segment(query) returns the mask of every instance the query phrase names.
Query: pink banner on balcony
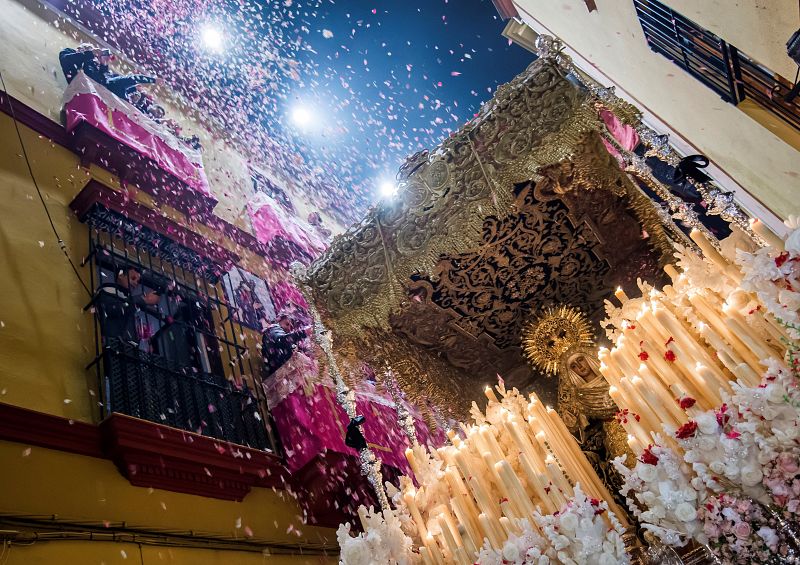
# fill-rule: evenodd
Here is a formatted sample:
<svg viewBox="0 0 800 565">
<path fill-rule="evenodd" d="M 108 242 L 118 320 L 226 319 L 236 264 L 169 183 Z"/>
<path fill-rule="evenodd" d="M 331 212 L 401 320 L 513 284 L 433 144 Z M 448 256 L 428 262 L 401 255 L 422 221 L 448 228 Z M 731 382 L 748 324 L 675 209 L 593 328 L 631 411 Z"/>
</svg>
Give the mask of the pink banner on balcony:
<svg viewBox="0 0 800 565">
<path fill-rule="evenodd" d="M 327 245 L 314 231 L 311 227 L 292 215 L 273 199 L 264 193 L 257 193 L 248 204 L 248 210 L 256 236 L 261 243 L 270 244 L 276 238 L 281 238 L 286 242 L 294 245 L 310 258 L 316 258 L 326 249 Z"/>
<path fill-rule="evenodd" d="M 204 171 L 200 152 L 186 145 L 167 129 L 142 113 L 126 101 L 119 98 L 102 86 L 94 82 L 81 71 L 68 86 L 64 94 L 64 106 L 66 117 L 66 128 L 69 133 L 82 123 L 86 123 L 99 130 L 152 161 L 160 168 L 203 195 L 212 198 Z"/>
<path fill-rule="evenodd" d="M 349 419 L 337 402 L 335 389 L 321 384 L 315 384 L 307 390 L 302 387 L 297 388 L 270 409 L 286 453 L 288 467 L 292 473 L 302 468 L 318 455 L 327 451 L 336 451 L 357 459 L 358 453 L 344 444 L 344 438 Z M 378 395 L 365 392 L 356 392 L 357 412 L 367 417 L 361 431 L 369 445 L 384 464 L 398 469 L 404 474 L 410 475 L 411 471 L 405 457 L 405 450 L 410 444 L 399 425 L 394 407 L 389 400 Z M 415 418 L 418 441 L 424 444 L 433 443 L 427 427 L 420 418 Z"/>
</svg>

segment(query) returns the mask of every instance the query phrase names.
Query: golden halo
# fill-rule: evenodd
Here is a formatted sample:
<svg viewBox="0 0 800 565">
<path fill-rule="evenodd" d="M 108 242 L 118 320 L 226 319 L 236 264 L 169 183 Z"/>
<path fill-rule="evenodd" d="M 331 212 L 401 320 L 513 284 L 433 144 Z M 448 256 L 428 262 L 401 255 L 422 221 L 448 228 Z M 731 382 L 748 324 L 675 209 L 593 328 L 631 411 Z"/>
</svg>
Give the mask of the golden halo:
<svg viewBox="0 0 800 565">
<path fill-rule="evenodd" d="M 593 333 L 589 322 L 579 309 L 562 304 L 557 307 L 548 307 L 541 315 L 525 324 L 522 331 L 522 342 L 523 350 L 529 362 L 541 369 L 549 376 L 557 373 L 561 356 L 574 346 L 592 347 L 593 343 Z"/>
</svg>

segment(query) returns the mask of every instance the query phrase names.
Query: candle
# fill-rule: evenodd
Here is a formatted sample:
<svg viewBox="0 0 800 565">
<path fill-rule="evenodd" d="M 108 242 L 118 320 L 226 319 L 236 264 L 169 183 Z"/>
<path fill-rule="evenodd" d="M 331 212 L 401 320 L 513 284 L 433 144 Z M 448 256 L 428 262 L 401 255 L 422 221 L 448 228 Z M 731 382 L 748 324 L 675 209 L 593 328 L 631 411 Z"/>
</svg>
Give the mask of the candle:
<svg viewBox="0 0 800 565">
<path fill-rule="evenodd" d="M 430 552 L 426 546 L 419 547 L 419 552 L 423 562 L 426 565 L 435 565 L 434 561 L 431 557 Z"/>
<path fill-rule="evenodd" d="M 419 472 L 413 451 L 411 448 L 406 448 L 405 452 L 405 456 L 408 462 L 415 477 L 419 477 Z"/>
<path fill-rule="evenodd" d="M 515 535 L 515 531 L 508 517 L 503 516 L 499 519 L 499 523 L 505 532 L 507 538 L 508 536 Z"/>
<path fill-rule="evenodd" d="M 664 270 L 666 274 L 670 277 L 673 282 L 677 282 L 677 281 L 679 277 L 679 273 L 678 272 L 672 264 L 668 264 L 664 266 Z"/>
<path fill-rule="evenodd" d="M 490 402 L 499 402 L 499 401 L 493 390 L 490 386 L 487 385 L 484 389 L 484 393 L 487 398 Z"/>
<path fill-rule="evenodd" d="M 367 512 L 366 508 L 362 504 L 357 510 L 357 512 L 363 531 L 367 532 L 368 529 Z"/>
<path fill-rule="evenodd" d="M 743 363 L 733 368 L 733 373 L 737 380 L 746 386 L 755 387 L 760 384 L 760 378 L 747 364 Z"/>
<path fill-rule="evenodd" d="M 468 534 L 477 545 L 480 545 L 481 538 L 477 521 L 478 511 L 474 504 L 467 487 L 463 482 L 458 472 L 455 468 L 451 467 L 445 471 L 446 477 L 452 492 L 452 498 L 453 508 L 460 523 L 464 525 Z"/>
<path fill-rule="evenodd" d="M 444 565 L 445 561 L 440 549 L 437 543 L 432 534 L 428 533 L 423 542 L 429 553 L 434 562 L 438 565 Z"/>
<path fill-rule="evenodd" d="M 457 554 L 459 546 L 454 537 L 452 532 L 443 517 L 439 515 L 437 522 L 442 532 L 443 538 L 445 543 L 445 547 L 454 559 L 454 561 Z"/>
<path fill-rule="evenodd" d="M 751 219 L 749 222 L 752 231 L 766 241 L 766 243 L 775 249 L 779 253 L 783 252 L 785 249 L 783 240 L 767 227 L 765 223 L 758 219 Z"/>
<path fill-rule="evenodd" d="M 479 515 L 479 522 L 484 532 L 486 539 L 488 539 L 492 547 L 496 549 L 502 549 L 503 545 L 499 538 L 496 534 L 491 522 L 488 517 L 484 512 Z"/>
<path fill-rule="evenodd" d="M 646 446 L 642 446 L 636 437 L 632 434 L 627 434 L 627 443 L 631 452 L 637 455 L 641 453 Z"/>
<path fill-rule="evenodd" d="M 686 420 L 685 416 L 680 410 L 675 403 L 675 399 L 671 395 L 668 389 L 669 385 L 654 375 L 646 364 L 640 363 L 638 374 L 649 388 L 655 392 L 660 401 L 665 404 L 668 409 L 677 422 L 681 424 Z"/>
<path fill-rule="evenodd" d="M 490 516 L 494 519 L 499 516 L 495 504 L 491 502 L 488 494 L 475 477 L 471 477 L 468 481 L 470 487 L 477 502 L 482 514 Z"/>
<path fill-rule="evenodd" d="M 550 514 L 554 512 L 558 509 L 549 497 L 545 488 L 547 484 L 543 483 L 542 476 L 534 470 L 534 467 L 527 455 L 523 454 L 520 457 L 520 463 L 524 473 L 526 474 L 527 481 L 534 491 L 539 502 L 543 508 L 545 514 Z"/>
<path fill-rule="evenodd" d="M 727 272 L 729 265 L 727 261 L 716 249 L 705 236 L 706 235 L 696 229 L 692 229 L 689 234 L 691 239 L 696 243 L 706 258 L 721 269 L 723 272 Z"/>
<path fill-rule="evenodd" d="M 420 513 L 415 501 L 416 491 L 412 488 L 402 496 L 414 522 L 417 527 L 420 539 L 424 540 L 428 534 L 425 523 Z"/>
<path fill-rule="evenodd" d="M 496 469 L 504 485 L 511 495 L 510 500 L 515 509 L 519 512 L 518 516 L 523 517 L 531 518 L 534 512 L 534 509 L 530 499 L 524 491 L 518 478 L 507 461 L 503 460 L 496 463 Z"/>
<path fill-rule="evenodd" d="M 629 299 L 625 292 L 624 291 L 620 286 L 618 286 L 614 293 L 616 298 L 619 300 L 622 305 L 624 305 Z"/>
</svg>

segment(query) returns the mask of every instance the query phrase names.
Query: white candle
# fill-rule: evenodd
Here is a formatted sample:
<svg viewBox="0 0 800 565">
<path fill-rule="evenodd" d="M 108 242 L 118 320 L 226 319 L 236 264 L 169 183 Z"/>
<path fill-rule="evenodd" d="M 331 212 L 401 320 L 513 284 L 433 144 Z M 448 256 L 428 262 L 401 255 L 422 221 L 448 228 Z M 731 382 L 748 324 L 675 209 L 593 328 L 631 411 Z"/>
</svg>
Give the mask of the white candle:
<svg viewBox="0 0 800 565">
<path fill-rule="evenodd" d="M 749 221 L 752 231 L 758 235 L 779 253 L 783 252 L 785 250 L 784 241 L 768 228 L 765 223 L 757 219 L 752 219 Z"/>
</svg>

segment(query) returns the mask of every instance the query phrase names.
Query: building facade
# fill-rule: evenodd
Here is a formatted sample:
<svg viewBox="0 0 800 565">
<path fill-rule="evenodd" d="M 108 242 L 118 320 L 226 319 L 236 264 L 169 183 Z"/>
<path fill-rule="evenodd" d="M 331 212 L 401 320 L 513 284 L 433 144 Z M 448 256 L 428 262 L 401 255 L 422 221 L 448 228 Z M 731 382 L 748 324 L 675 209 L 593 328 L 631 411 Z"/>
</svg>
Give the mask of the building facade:
<svg viewBox="0 0 800 565">
<path fill-rule="evenodd" d="M 501 16 L 511 19 L 505 33 L 523 46 L 533 50 L 536 35 L 545 34 L 559 38 L 580 70 L 603 86 L 615 86 L 617 93 L 643 110 L 646 121 L 658 131 L 670 135 L 670 142 L 684 155 L 702 153 L 712 161 L 707 171 L 726 189 L 734 192 L 742 205 L 780 231 L 780 221 L 799 211 L 795 196 L 800 185 L 798 99 L 784 101 L 796 79 L 797 65 L 786 53 L 786 43 L 800 24 L 797 3 L 788 0 L 775 2 L 698 2 L 641 0 L 583 2 L 578 0 L 557 3 L 535 0 L 495 1 Z"/>
<path fill-rule="evenodd" d="M 334 563 L 338 552 L 334 527 L 357 501 L 359 479 L 330 481 L 330 456 L 344 469 L 358 454 L 342 442 L 347 421 L 324 388 L 319 405 L 303 404 L 304 388 L 277 391 L 262 387 L 262 330 L 282 312 L 291 311 L 297 325 L 307 323 L 303 297 L 291 283 L 288 267 L 293 260 L 307 263 L 324 248 L 331 232 L 342 232 L 342 219 L 308 193 L 292 174 L 259 162 L 242 147 L 226 141 L 196 115 L 175 102 L 177 94 L 156 86 L 157 100 L 189 140 L 153 121 L 82 74 L 67 83 L 59 65 L 59 52 L 86 42 L 104 44 L 47 2 L 2 0 L 0 123 L 0 242 L 0 295 L 0 478 L 0 561 L 5 564 L 72 563 Z M 320 373 L 313 351 L 304 356 L 309 374 Z M 328 433 L 334 446 L 313 442 Z M 290 407 L 279 403 L 288 397 L 301 399 Z M 120 53 L 119 69 L 130 65 Z"/>
</svg>

